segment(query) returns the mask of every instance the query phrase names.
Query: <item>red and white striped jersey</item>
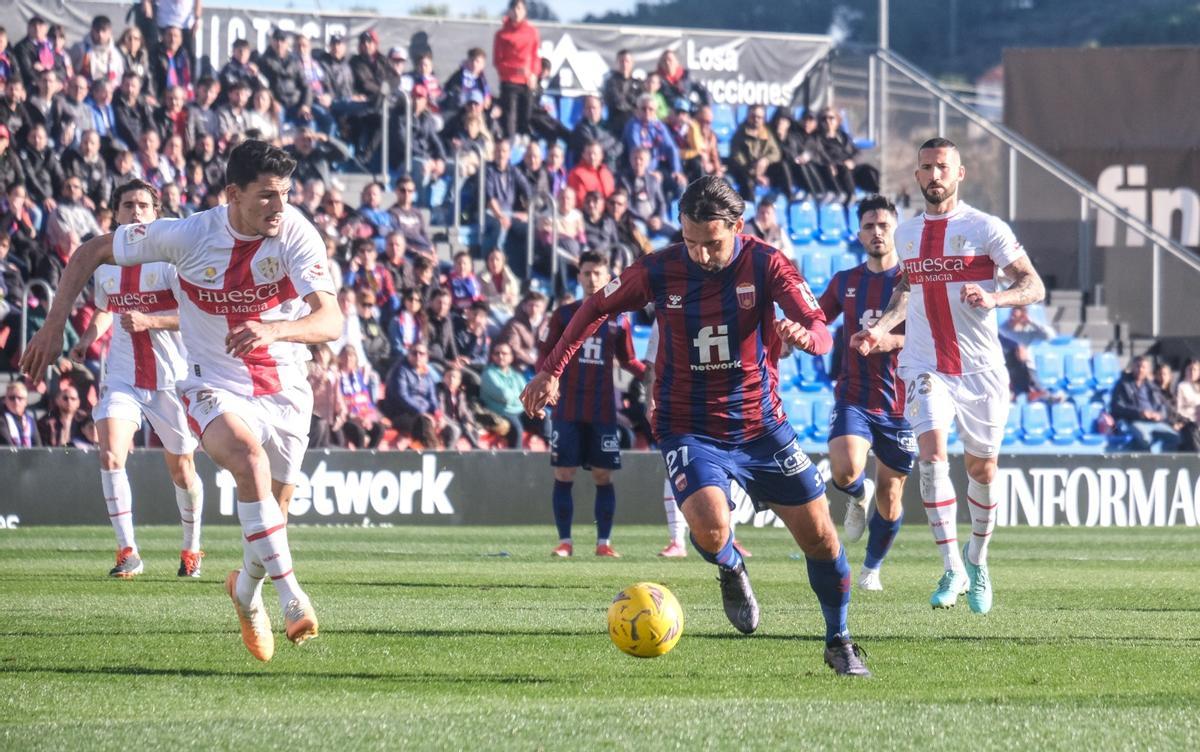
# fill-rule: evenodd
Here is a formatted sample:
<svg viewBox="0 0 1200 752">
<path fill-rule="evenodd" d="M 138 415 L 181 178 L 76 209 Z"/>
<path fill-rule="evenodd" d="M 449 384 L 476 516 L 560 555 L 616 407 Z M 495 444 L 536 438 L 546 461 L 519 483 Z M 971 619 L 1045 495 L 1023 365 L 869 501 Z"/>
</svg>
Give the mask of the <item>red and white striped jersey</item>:
<svg viewBox="0 0 1200 752">
<path fill-rule="evenodd" d="M 114 259 L 123 266 L 165 261 L 176 267 L 180 290 L 180 328 L 187 351 L 188 372 L 182 386 L 216 386 L 247 397 L 274 394 L 289 386 L 307 385 L 305 362 L 310 358 L 307 346 L 280 340 L 237 359 L 226 352 L 226 336 L 232 328 L 245 321 L 287 321 L 299 319 L 310 311 L 303 297 L 317 291 L 335 294 L 324 245 L 314 226 L 289 204 L 284 209 L 281 231 L 274 237 L 245 237 L 235 232 L 228 221 L 228 206 L 219 206 L 180 220 L 160 219 L 150 223 L 121 226 L 113 236 Z"/>
<path fill-rule="evenodd" d="M 944 215 L 921 215 L 901 223 L 895 232 L 895 241 L 911 290 L 907 308 L 905 343 L 899 357 L 899 368 L 935 371 L 949 375 L 962 375 L 1005 367 L 998 335 L 996 311 L 973 308 L 959 299 L 963 284 L 975 283 L 990 293 L 998 290 L 998 278 L 1004 268 L 1026 254 L 1008 225 L 999 219 L 959 202 L 954 210 Z"/>
<path fill-rule="evenodd" d="M 105 366 L 105 381 L 116 381 L 142 389 L 155 390 L 173 389 L 176 381 L 186 376 L 186 363 L 179 331 L 154 330 L 132 333 L 125 330 L 117 319 L 121 314 L 135 311 L 147 314 L 174 313 L 179 307 L 177 299 L 178 291 L 176 270 L 171 265 L 159 262 L 135 266 L 101 265 L 94 274 L 95 300 L 97 308 L 113 313 L 112 336 Z"/>
</svg>

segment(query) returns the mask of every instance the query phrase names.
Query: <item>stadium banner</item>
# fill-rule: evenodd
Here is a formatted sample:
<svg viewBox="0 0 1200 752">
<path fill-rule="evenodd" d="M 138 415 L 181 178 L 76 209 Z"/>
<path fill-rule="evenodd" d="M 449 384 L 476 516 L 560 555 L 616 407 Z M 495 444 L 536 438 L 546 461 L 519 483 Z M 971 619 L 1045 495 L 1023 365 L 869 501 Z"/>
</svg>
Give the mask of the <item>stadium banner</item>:
<svg viewBox="0 0 1200 752">
<path fill-rule="evenodd" d="M 1005 124 L 1071 168 L 1115 204 L 1185 246 L 1200 250 L 1200 125 L 1192 98 L 1181 94 L 1200 88 L 1200 47 L 1131 47 L 1083 49 L 1009 49 L 1004 52 Z M 1151 243 L 1141 234 L 1127 230 L 1105 212 L 1094 213 L 1092 281 L 1105 284 L 1105 302 L 1117 310 L 1139 335 L 1150 333 L 1152 324 L 1147 291 L 1152 285 Z M 1170 315 L 1163 316 L 1160 335 L 1193 335 L 1195 321 L 1200 320 L 1200 303 L 1194 293 L 1194 276 L 1181 262 L 1164 254 L 1159 286 L 1162 300 L 1171 302 Z M 1059 253 L 1060 258 L 1038 259 L 1039 268 L 1070 285 L 1074 261 Z M 1056 227 L 1063 243 L 1074 243 L 1078 230 L 1076 223 Z M 1037 195 L 1022 214 L 1037 213 Z"/>
<path fill-rule="evenodd" d="M 815 63 L 829 54 L 833 40 L 823 35 L 773 34 L 590 24 L 563 24 L 537 21 L 544 57 L 550 60 L 552 74 L 564 95 L 575 96 L 588 91 L 599 91 L 619 49 L 630 49 L 637 69 L 652 72 L 662 51 L 674 49 L 695 80 L 707 86 L 715 102 L 735 104 L 795 105 L 824 96 L 828 69 Z M 407 48 L 410 61 L 422 52 L 433 51 L 438 77 L 446 77 L 460 64 L 469 48 L 481 47 L 491 56 L 493 36 L 500 20 L 381 16 L 372 14 L 251 9 L 210 6 L 205 2 L 196 37 L 196 53 L 217 70 L 225 62 L 233 39 L 248 38 L 256 50 L 265 51 L 271 31 L 276 28 L 307 34 L 321 46 L 334 34 L 348 36 L 348 55 L 357 53 L 357 34 L 372 28 L 377 32 L 382 53 L 396 45 Z M 36 13 L 65 27 L 72 44 L 88 33 L 93 16 L 108 15 L 119 31 L 125 23 L 132 4 L 83 0 L 50 4 L 36 0 L 10 0 L 0 8 L 0 23 L 6 24 L 12 44 L 23 37 L 27 19 Z M 497 92 L 499 86 L 489 62 L 488 74 Z M 813 72 L 806 89 L 802 85 L 809 70 Z"/>
<path fill-rule="evenodd" d="M 546 453 L 509 452 L 435 453 L 310 450 L 289 513 L 296 524 L 437 525 L 551 524 L 552 473 Z M 1195 526 L 1200 515 L 1200 460 L 1194 455 L 1123 454 L 1119 455 L 1023 455 L 1003 458 L 992 490 L 1000 525 L 1107 527 Z M 0 526 L 107 524 L 96 452 L 66 449 L 0 450 Z M 615 477 L 618 499 L 617 524 L 662 524 L 663 464 L 658 452 L 624 452 L 622 469 Z M 128 464 L 137 524 L 179 524 L 168 474 L 157 450 L 133 451 Z M 211 524 L 235 524 L 235 484 L 228 472 L 218 471 L 206 455 L 198 454 L 196 468 L 205 485 L 205 520 Z M 771 511 L 756 513 L 743 493 L 735 487 L 736 518 L 741 525 L 781 526 Z M 593 489 L 589 474 L 580 472 L 575 488 L 580 523 L 588 522 Z M 914 523 L 925 520 L 916 478 L 905 486 L 905 513 Z M 951 458 L 952 478 L 961 495 L 966 490 L 966 478 L 960 458 Z M 830 491 L 835 519 L 840 521 L 845 504 L 839 492 Z M 811 455 L 828 481 L 829 467 L 826 457 Z M 960 522 L 970 524 L 966 503 L 959 505 Z"/>
</svg>

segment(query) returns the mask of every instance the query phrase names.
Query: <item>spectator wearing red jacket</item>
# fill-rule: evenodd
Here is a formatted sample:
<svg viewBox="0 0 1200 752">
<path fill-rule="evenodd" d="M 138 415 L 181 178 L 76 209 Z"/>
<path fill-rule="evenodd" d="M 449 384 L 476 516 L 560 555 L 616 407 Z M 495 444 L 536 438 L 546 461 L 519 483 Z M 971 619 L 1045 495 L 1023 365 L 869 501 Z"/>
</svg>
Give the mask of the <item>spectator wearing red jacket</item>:
<svg viewBox="0 0 1200 752">
<path fill-rule="evenodd" d="M 526 0 L 510 0 L 502 26 L 494 35 L 493 62 L 501 81 L 500 104 L 503 111 L 503 123 L 505 136 L 510 139 L 517 133 L 528 137 L 533 104 L 532 91 L 537 88 L 541 72 L 540 39 L 538 31 L 527 19 Z"/>
<path fill-rule="evenodd" d="M 615 188 L 615 181 L 611 172 L 604 162 L 604 156 L 602 148 L 598 142 L 590 142 L 584 147 L 581 160 L 571 171 L 568 177 L 568 186 L 574 190 L 577 196 L 585 196 L 589 193 L 594 192 L 600 193 L 606 200 L 612 194 Z"/>
</svg>

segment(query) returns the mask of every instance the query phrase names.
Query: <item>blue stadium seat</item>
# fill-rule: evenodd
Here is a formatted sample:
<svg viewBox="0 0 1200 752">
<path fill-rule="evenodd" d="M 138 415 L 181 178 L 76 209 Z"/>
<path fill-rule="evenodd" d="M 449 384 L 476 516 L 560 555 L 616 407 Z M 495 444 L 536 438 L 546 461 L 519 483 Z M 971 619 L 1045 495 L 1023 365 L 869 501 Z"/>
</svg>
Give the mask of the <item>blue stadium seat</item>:
<svg viewBox="0 0 1200 752">
<path fill-rule="evenodd" d="M 735 112 L 736 122 L 740 124 L 745 121 L 748 114 L 749 105 L 745 104 L 737 104 Z"/>
<path fill-rule="evenodd" d="M 1036 372 L 1039 381 L 1048 389 L 1057 389 L 1063 381 L 1063 358 L 1061 352 L 1051 347 L 1034 347 L 1033 352 Z"/>
<path fill-rule="evenodd" d="M 562 97 L 559 102 L 559 111 L 560 121 L 569 129 L 573 129 L 582 118 L 583 110 L 583 97 Z"/>
<path fill-rule="evenodd" d="M 728 104 L 716 104 L 712 106 L 713 114 L 713 131 L 717 138 L 719 144 L 723 144 L 727 148 L 737 127 L 738 121 L 733 107 Z"/>
<path fill-rule="evenodd" d="M 807 282 L 814 293 L 819 295 L 829 283 L 831 276 L 831 259 L 828 253 L 821 250 L 805 253 L 801 260 L 801 272 Z"/>
<path fill-rule="evenodd" d="M 1096 354 L 1092 359 L 1093 383 L 1097 389 L 1106 390 L 1111 389 L 1119 379 L 1121 375 L 1120 361 L 1116 354 L 1109 352 Z"/>
<path fill-rule="evenodd" d="M 648 356 L 647 349 L 650 337 L 651 327 L 646 325 L 634 325 L 632 328 L 632 338 L 634 347 L 634 351 L 641 360 Z"/>
<path fill-rule="evenodd" d="M 1089 355 L 1076 349 L 1066 351 L 1063 360 L 1063 387 L 1071 394 L 1082 394 L 1090 391 L 1092 378 L 1091 359 Z"/>
<path fill-rule="evenodd" d="M 858 233 L 860 229 L 860 222 L 856 206 L 849 206 L 846 211 L 847 223 L 847 227 L 846 236 L 849 241 L 856 242 Z"/>
<path fill-rule="evenodd" d="M 782 395 L 784 409 L 793 428 L 800 437 L 808 436 L 812 428 L 812 404 L 813 396 L 804 392 L 794 391 Z"/>
<path fill-rule="evenodd" d="M 1051 440 L 1055 445 L 1065 446 L 1075 443 L 1080 428 L 1079 415 L 1073 403 L 1068 400 L 1054 404 L 1051 408 Z"/>
<path fill-rule="evenodd" d="M 838 202 L 821 203 L 818 213 L 819 232 L 818 237 L 822 244 L 835 244 L 845 240 L 847 228 L 845 209 L 842 203 Z"/>
<path fill-rule="evenodd" d="M 832 258 L 832 272 L 836 273 L 844 270 L 853 268 L 861 263 L 858 255 L 849 251 L 843 251 Z"/>
<path fill-rule="evenodd" d="M 1099 446 L 1105 444 L 1107 440 L 1105 435 L 1096 432 L 1096 422 L 1104 408 L 1104 404 L 1100 402 L 1090 402 L 1079 412 L 1082 417 L 1081 424 L 1081 441 L 1084 445 L 1093 446 Z"/>
<path fill-rule="evenodd" d="M 792 387 L 795 386 L 800 374 L 799 369 L 798 356 L 789 357 L 781 358 L 778 362 L 777 369 L 780 387 L 782 389 L 786 386 Z"/>
<path fill-rule="evenodd" d="M 1013 404 L 1009 410 L 1004 432 L 1002 444 L 1006 446 L 1016 443 L 1019 437 L 1021 416 L 1021 410 L 1019 405 Z"/>
<path fill-rule="evenodd" d="M 800 389 L 807 392 L 817 392 L 822 390 L 828 381 L 823 361 L 819 358 L 805 353 L 797 352 L 793 357 L 797 364 Z"/>
<path fill-rule="evenodd" d="M 1039 445 L 1045 443 L 1050 430 L 1049 412 L 1044 402 L 1033 402 L 1024 404 L 1022 411 L 1022 442 L 1029 445 Z"/>
<path fill-rule="evenodd" d="M 827 441 L 830 433 L 830 417 L 836 401 L 829 395 L 823 395 L 814 399 L 812 406 L 812 437 L 819 441 Z"/>
<path fill-rule="evenodd" d="M 789 236 L 794 244 L 807 243 L 813 240 L 817 234 L 818 222 L 818 217 L 815 205 L 810 199 L 791 203 L 788 207 L 787 214 L 787 221 Z"/>
</svg>

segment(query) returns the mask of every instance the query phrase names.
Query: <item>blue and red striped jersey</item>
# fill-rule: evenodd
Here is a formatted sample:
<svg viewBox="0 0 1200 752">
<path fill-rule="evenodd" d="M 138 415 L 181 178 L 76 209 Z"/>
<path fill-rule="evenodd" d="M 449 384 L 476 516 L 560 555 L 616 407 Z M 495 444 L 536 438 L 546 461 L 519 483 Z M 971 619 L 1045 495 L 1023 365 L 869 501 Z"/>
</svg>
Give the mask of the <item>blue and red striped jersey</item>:
<svg viewBox="0 0 1200 752">
<path fill-rule="evenodd" d="M 556 417 L 565 420 L 595 423 L 615 424 L 617 413 L 613 372 L 614 358 L 636 378 L 642 378 L 646 368 L 637 357 L 632 339 L 632 331 L 628 316 L 619 314 L 605 320 L 596 331 L 585 340 L 576 354 L 569 362 L 560 377 L 560 397 L 554 411 Z M 558 308 L 551 316 L 539 345 L 539 369 L 543 364 L 553 345 L 566 329 L 572 318 L 582 305 L 582 300 Z"/>
<path fill-rule="evenodd" d="M 691 260 L 684 244 L 676 244 L 639 259 L 605 287 L 585 301 L 545 360 L 542 371 L 560 375 L 579 345 L 595 332 L 608 315 L 653 303 L 660 336 L 655 362 L 656 373 L 654 431 L 659 439 L 693 433 L 730 444 L 750 441 L 769 432 L 787 419 L 777 392 L 777 362 L 782 343 L 775 330 L 775 303 L 779 304 L 787 317 L 811 331 L 808 351 L 819 354 L 829 351 L 831 342 L 819 304 L 792 263 L 777 250 L 754 237 L 738 235 L 731 264 L 717 272 L 708 272 Z"/>
<path fill-rule="evenodd" d="M 820 304 L 828 322 L 832 322 L 840 315 L 844 316 L 840 337 L 842 355 L 835 391 L 836 401 L 860 406 L 872 412 L 898 417 L 903 416 L 904 400 L 904 385 L 895 375 L 899 350 L 862 356 L 850 347 L 850 338 L 859 331 L 868 328 L 882 315 L 901 276 L 901 267 L 897 265 L 882 272 L 872 272 L 864 264 L 836 273 L 820 299 Z M 903 323 L 892 332 L 903 333 Z"/>
</svg>

